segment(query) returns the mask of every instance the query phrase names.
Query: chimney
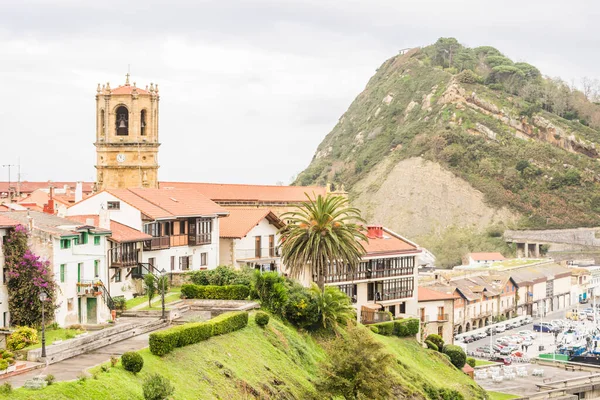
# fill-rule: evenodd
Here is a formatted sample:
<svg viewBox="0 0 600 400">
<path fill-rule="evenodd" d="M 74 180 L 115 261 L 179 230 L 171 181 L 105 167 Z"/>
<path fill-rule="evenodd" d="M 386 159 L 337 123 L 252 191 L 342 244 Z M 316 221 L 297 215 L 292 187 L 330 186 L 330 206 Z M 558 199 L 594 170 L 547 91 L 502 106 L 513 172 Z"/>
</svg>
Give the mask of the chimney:
<svg viewBox="0 0 600 400">
<path fill-rule="evenodd" d="M 75 201 L 76 203 L 81 201 L 83 197 L 83 186 L 81 181 L 77 181 L 79 182 L 76 182 L 75 197 Z"/>
<path fill-rule="evenodd" d="M 110 230 L 110 218 L 108 210 L 104 209 L 104 207 L 101 207 L 99 214 L 99 224 L 98 228 L 109 230 Z"/>
<path fill-rule="evenodd" d="M 45 213 L 54 215 L 55 211 L 54 209 L 53 190 L 53 186 L 50 186 L 49 191 L 49 198 L 47 203 L 43 207 L 43 212 Z"/>
<path fill-rule="evenodd" d="M 373 239 L 377 238 L 379 239 L 383 238 L 383 227 L 380 225 L 368 225 L 367 228 L 367 236 L 369 239 Z"/>
</svg>

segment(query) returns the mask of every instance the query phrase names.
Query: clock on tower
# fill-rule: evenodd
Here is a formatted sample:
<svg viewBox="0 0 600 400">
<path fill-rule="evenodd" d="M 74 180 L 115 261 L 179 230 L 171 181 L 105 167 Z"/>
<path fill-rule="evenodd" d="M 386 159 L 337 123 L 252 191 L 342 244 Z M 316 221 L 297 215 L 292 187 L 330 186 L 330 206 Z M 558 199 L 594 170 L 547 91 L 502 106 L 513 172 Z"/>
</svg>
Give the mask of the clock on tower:
<svg viewBox="0 0 600 400">
<path fill-rule="evenodd" d="M 158 149 L 160 145 L 158 141 L 158 108 L 159 98 L 158 85 L 151 84 L 143 89 L 137 87 L 135 82 L 131 85 L 127 73 L 125 84 L 112 89 L 109 83 L 102 85 L 98 84 L 96 96 L 96 110 L 97 118 L 96 133 L 97 175 L 96 190 L 145 187 L 152 188 L 158 188 Z"/>
</svg>

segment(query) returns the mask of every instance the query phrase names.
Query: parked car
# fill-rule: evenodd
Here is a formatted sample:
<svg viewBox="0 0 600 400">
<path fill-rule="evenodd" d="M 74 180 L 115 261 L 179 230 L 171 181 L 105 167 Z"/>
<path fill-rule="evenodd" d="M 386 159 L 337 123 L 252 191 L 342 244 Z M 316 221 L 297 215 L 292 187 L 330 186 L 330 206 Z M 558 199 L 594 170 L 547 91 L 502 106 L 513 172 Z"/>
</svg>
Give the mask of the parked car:
<svg viewBox="0 0 600 400">
<path fill-rule="evenodd" d="M 512 329 L 513 329 L 519 326 L 516 321 L 510 321 L 505 324 L 507 330 Z"/>
<path fill-rule="evenodd" d="M 525 325 L 533 322 L 533 321 L 532 317 L 528 316 L 527 315 L 524 319 L 523 317 L 523 325 Z"/>
<path fill-rule="evenodd" d="M 483 339 L 487 337 L 487 334 L 484 332 L 480 332 L 476 334 L 479 339 Z"/>
<path fill-rule="evenodd" d="M 489 345 L 485 345 L 487 346 L 482 346 L 477 348 L 476 351 L 477 352 L 489 354 L 491 353 L 491 349 Z"/>
<path fill-rule="evenodd" d="M 488 360 L 495 362 L 503 363 L 505 365 L 511 365 L 511 361 L 510 358 L 506 357 L 498 356 L 500 357 L 492 357 Z"/>
<path fill-rule="evenodd" d="M 539 323 L 535 323 L 533 326 L 533 330 L 536 332 L 550 333 L 555 331 L 557 327 L 547 322 L 541 322 Z"/>
<path fill-rule="evenodd" d="M 496 331 L 499 332 L 504 332 L 506 330 L 506 326 L 504 325 L 496 325 Z"/>
<path fill-rule="evenodd" d="M 516 341 L 517 344 L 521 344 L 524 340 L 524 338 L 518 335 L 511 335 L 509 338 Z"/>
<path fill-rule="evenodd" d="M 529 330 L 522 330 L 517 333 L 525 336 L 529 336 L 532 339 L 538 338 L 536 333 Z"/>
<path fill-rule="evenodd" d="M 465 335 L 463 338 L 463 342 L 466 343 L 471 343 L 475 340 L 474 339 L 472 335 Z"/>
<path fill-rule="evenodd" d="M 488 335 L 493 334 L 497 334 L 497 331 L 495 327 L 488 327 L 486 330 L 486 332 Z"/>
<path fill-rule="evenodd" d="M 527 346 L 532 346 L 533 344 L 533 340 L 530 338 L 525 339 L 522 343 L 522 345 Z"/>
</svg>

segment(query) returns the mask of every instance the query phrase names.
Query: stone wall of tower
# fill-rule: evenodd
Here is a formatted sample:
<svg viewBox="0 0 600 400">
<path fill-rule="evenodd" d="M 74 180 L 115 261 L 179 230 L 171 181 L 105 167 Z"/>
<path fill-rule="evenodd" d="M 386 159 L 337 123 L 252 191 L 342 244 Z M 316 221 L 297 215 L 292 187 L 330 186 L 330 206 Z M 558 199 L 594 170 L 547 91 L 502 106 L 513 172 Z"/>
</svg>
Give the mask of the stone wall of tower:
<svg viewBox="0 0 600 400">
<path fill-rule="evenodd" d="M 158 105 L 159 101 L 158 88 L 151 84 L 149 89 L 138 89 L 135 84 L 131 85 L 127 81 L 125 85 L 112 89 L 109 84 L 98 86 L 96 98 L 96 151 L 97 155 L 96 166 L 97 171 L 96 190 L 141 187 L 158 188 L 158 149 L 160 145 L 158 141 Z M 122 106 L 127 108 L 128 124 L 128 135 L 117 135 L 117 109 Z M 142 111 L 145 111 L 145 129 L 142 130 Z"/>
</svg>

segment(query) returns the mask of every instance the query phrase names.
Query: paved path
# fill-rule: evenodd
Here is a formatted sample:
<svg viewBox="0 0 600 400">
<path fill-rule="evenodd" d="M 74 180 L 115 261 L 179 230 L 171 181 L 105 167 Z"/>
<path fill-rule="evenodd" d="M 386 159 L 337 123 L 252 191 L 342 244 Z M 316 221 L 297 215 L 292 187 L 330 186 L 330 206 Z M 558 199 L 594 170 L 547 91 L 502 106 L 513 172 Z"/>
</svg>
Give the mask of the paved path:
<svg viewBox="0 0 600 400">
<path fill-rule="evenodd" d="M 57 381 L 62 381 L 75 380 L 87 369 L 110 360 L 111 355 L 121 356 L 124 352 L 139 350 L 148 346 L 148 342 L 149 332 L 120 342 L 109 345 L 91 352 L 74 357 L 48 366 L 48 367 L 35 370 L 6 379 L 5 381 L 11 383 L 13 387 L 22 387 L 27 380 L 39 375 L 54 375 Z"/>
</svg>

